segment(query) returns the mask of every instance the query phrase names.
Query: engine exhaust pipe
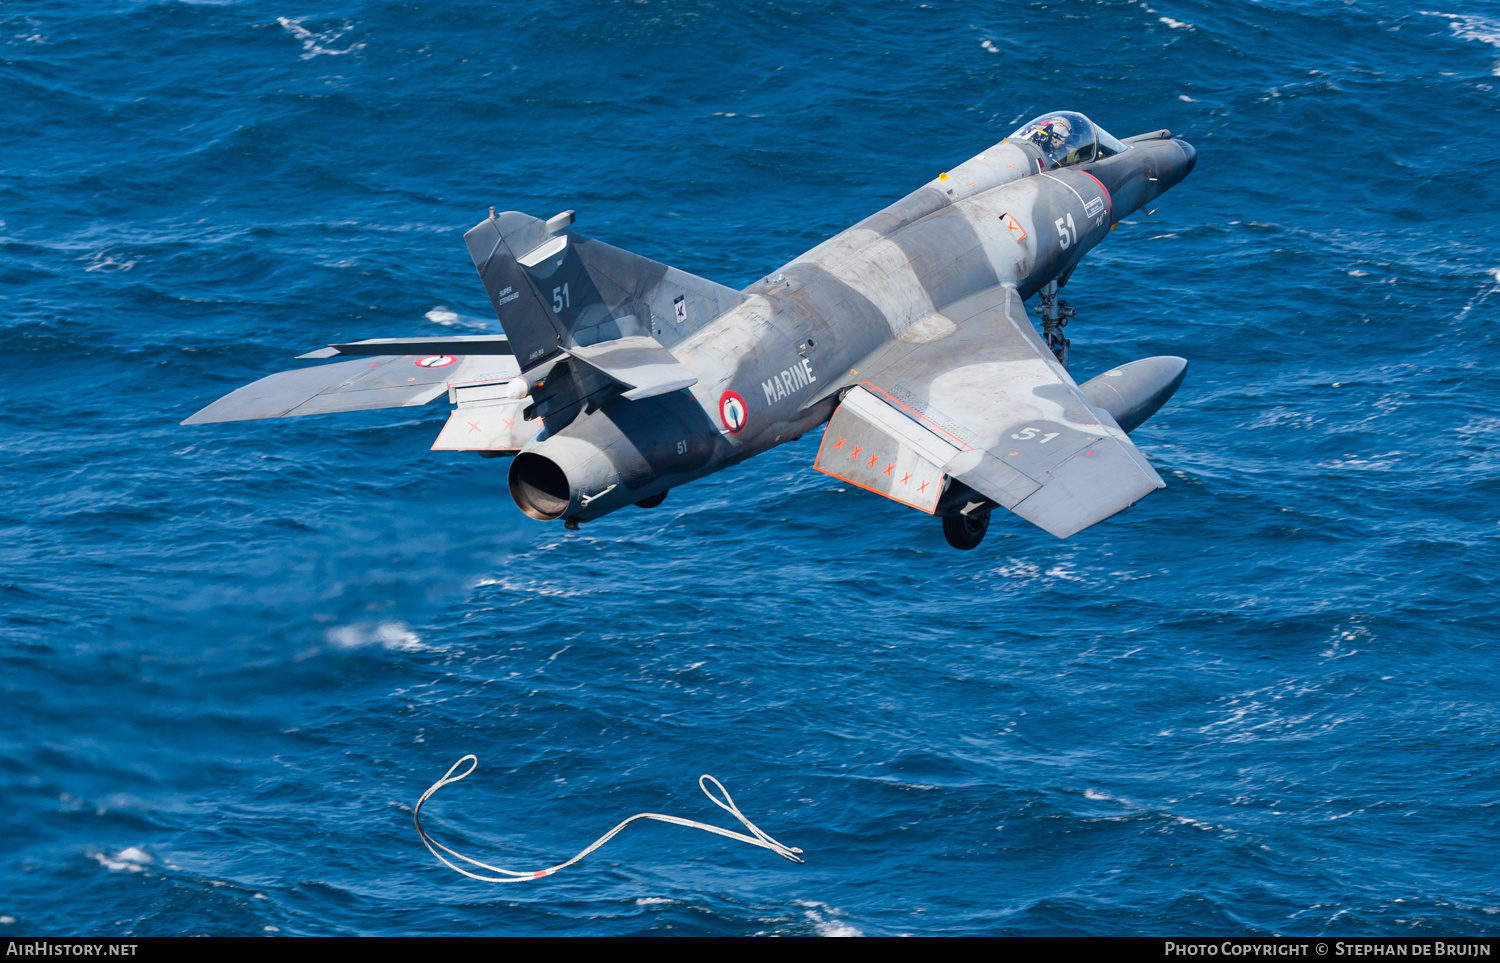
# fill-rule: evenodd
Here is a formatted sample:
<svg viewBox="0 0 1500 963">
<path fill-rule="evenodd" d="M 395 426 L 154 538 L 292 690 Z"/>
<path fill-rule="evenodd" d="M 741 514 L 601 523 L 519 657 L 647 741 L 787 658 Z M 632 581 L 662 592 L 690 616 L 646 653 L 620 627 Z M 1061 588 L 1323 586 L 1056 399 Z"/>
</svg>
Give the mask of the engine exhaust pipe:
<svg viewBox="0 0 1500 963">
<path fill-rule="evenodd" d="M 508 471 L 508 487 L 513 500 L 524 513 L 537 520 L 550 521 L 562 517 L 572 505 L 573 499 L 572 487 L 564 470 L 550 458 L 531 452 L 522 452 L 516 456 Z"/>
</svg>

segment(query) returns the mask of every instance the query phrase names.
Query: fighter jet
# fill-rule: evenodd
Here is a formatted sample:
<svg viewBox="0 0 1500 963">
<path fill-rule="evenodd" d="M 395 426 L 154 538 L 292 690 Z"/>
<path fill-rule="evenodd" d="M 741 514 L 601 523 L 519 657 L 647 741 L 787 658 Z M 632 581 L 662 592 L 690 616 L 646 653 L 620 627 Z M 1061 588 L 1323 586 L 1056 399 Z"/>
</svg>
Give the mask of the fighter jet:
<svg viewBox="0 0 1500 963">
<path fill-rule="evenodd" d="M 826 426 L 812 467 L 845 482 L 941 519 L 946 541 L 959 550 L 979 546 L 997 505 L 1063 539 L 1117 513 L 1165 484 L 1127 435 L 1163 406 L 1185 378 L 1185 359 L 1146 357 L 1077 384 L 1068 372 L 1069 339 L 1062 332 L 1075 311 L 1057 296 L 1084 256 L 1124 219 L 1182 180 L 1195 166 L 1196 150 L 1164 129 L 1118 140 L 1078 112 L 1060 111 L 1039 116 L 1000 142 L 739 291 L 574 232 L 572 210 L 545 220 L 514 211 L 491 213 L 464 237 L 504 335 L 369 340 L 329 346 L 300 357 L 354 359 L 270 375 L 224 397 L 182 422 L 192 424 L 419 405 L 445 394 L 454 408 L 432 448 L 509 457 L 508 489 L 522 513 L 571 528 L 629 506 L 654 509 L 675 488 Z M 1034 328 L 1024 303 L 1035 296 L 1042 330 Z"/>
</svg>

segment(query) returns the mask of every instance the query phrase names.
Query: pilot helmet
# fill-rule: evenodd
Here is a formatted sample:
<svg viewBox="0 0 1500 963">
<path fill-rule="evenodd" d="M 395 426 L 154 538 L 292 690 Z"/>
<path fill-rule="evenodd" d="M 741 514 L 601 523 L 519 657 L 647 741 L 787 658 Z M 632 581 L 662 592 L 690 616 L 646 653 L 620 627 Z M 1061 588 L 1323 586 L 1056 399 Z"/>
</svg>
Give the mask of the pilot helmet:
<svg viewBox="0 0 1500 963">
<path fill-rule="evenodd" d="M 1055 150 L 1060 149 L 1066 145 L 1072 136 L 1072 124 L 1066 117 L 1059 116 L 1053 118 L 1046 124 L 1050 137 L 1050 147 Z"/>
</svg>

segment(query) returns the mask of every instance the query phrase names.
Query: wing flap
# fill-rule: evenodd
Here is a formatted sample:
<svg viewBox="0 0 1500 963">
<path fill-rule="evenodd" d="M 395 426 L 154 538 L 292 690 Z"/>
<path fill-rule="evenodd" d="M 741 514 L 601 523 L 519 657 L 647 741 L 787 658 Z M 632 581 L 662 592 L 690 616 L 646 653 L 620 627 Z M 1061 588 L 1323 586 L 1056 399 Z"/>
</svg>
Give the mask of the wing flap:
<svg viewBox="0 0 1500 963">
<path fill-rule="evenodd" d="M 900 415 L 861 387 L 856 387 L 846 396 L 830 420 L 813 467 L 843 481 L 930 514 L 935 513 L 947 478 L 940 466 L 950 461 L 959 450 L 938 436 Z"/>
<path fill-rule="evenodd" d="M 508 399 L 472 404 L 464 404 L 456 408 L 432 445 L 432 450 L 517 452 L 534 440 L 541 428 L 541 420 L 525 421 L 522 412 L 529 401 Z"/>
</svg>

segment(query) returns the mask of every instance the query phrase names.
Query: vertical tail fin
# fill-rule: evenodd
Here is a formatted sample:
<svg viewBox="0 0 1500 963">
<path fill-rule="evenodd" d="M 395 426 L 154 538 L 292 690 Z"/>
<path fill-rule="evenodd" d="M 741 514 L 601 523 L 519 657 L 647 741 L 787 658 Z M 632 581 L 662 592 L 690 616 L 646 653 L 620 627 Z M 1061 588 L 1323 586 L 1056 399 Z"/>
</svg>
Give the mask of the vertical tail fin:
<svg viewBox="0 0 1500 963">
<path fill-rule="evenodd" d="M 485 220 L 464 235 L 470 254 L 522 369 L 530 368 L 564 350 L 632 336 L 654 337 L 669 347 L 743 301 L 746 296 L 732 289 L 570 231 L 548 232 L 548 222 L 519 212 L 503 212 Z"/>
<path fill-rule="evenodd" d="M 546 306 L 512 250 L 511 241 L 520 243 L 524 254 L 548 241 L 544 222 L 517 212 L 508 212 L 486 219 L 465 234 L 465 241 L 496 314 L 512 346 L 518 363 L 523 370 L 562 351 L 565 331 Z"/>
</svg>

